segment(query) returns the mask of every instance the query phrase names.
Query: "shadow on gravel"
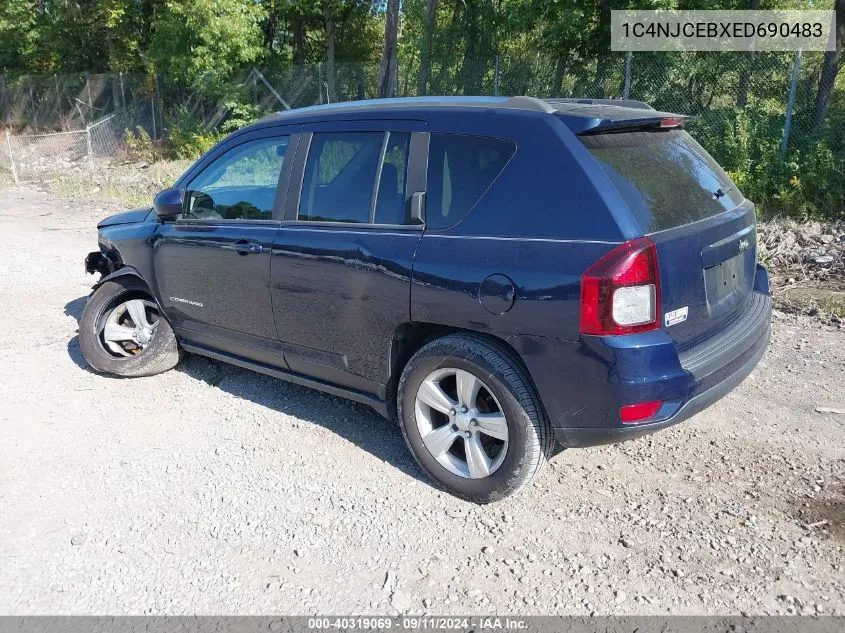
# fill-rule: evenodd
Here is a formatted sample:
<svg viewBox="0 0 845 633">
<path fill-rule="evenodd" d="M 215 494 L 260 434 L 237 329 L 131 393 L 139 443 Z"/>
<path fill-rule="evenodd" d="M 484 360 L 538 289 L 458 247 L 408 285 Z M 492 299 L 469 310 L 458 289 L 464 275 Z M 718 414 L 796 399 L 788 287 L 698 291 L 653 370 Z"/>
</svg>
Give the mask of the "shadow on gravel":
<svg viewBox="0 0 845 633">
<path fill-rule="evenodd" d="M 430 481 L 418 467 L 409 452 L 399 427 L 395 422 L 388 421 L 367 407 L 350 401 L 268 376 L 195 355 L 185 354 L 175 370 L 217 388 L 239 399 L 249 400 L 266 408 L 325 428 L 393 466 L 405 474 L 432 486 Z M 91 371 L 81 353 L 78 336 L 74 336 L 67 344 L 68 354 L 75 364 L 86 371 Z M 65 304 L 64 312 L 79 321 L 88 297 L 81 297 Z M 269 416 L 269 424 L 285 423 L 281 418 Z M 232 406 L 237 407 L 237 401 L 233 401 Z M 335 467 L 334 463 L 326 467 Z"/>
<path fill-rule="evenodd" d="M 90 372 L 91 370 L 84 358 L 81 352 L 78 334 L 70 340 L 67 345 L 67 352 L 72 361 L 80 368 Z M 73 317 L 78 323 L 88 299 L 87 295 L 68 302 L 64 307 L 64 313 L 69 316 Z"/>
<path fill-rule="evenodd" d="M 176 369 L 238 398 L 248 400 L 267 408 L 325 428 L 398 469 L 404 474 L 430 485 L 430 481 L 418 467 L 409 452 L 399 427 L 395 422 L 386 420 L 366 406 L 275 378 L 195 355 L 185 355 Z M 282 419 L 270 417 L 269 424 L 284 423 Z M 333 469 L 336 464 L 326 464 Z"/>
<path fill-rule="evenodd" d="M 795 516 L 805 527 L 809 534 L 823 538 L 827 536 L 832 536 L 841 542 L 845 542 L 845 482 L 841 481 L 827 487 L 824 491 L 811 498 L 796 499 L 792 501 Z"/>
</svg>

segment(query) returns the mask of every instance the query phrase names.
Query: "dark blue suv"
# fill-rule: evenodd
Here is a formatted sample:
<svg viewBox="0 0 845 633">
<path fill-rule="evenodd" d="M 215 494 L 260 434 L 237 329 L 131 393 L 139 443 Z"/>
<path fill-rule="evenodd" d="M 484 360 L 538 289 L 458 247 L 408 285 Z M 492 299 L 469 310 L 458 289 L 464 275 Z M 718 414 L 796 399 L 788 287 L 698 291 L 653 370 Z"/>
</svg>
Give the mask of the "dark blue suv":
<svg viewBox="0 0 845 633">
<path fill-rule="evenodd" d="M 764 353 L 770 333 L 771 300 L 766 269 L 756 262 L 755 210 L 711 157 L 682 128 L 685 118 L 634 101 L 552 100 L 518 97 L 397 99 L 319 106 L 272 115 L 233 134 L 204 155 L 148 208 L 111 216 L 99 224 L 99 251 L 87 256 L 86 271 L 102 273 L 80 321 L 80 342 L 85 357 L 96 370 L 122 376 L 144 376 L 173 368 L 184 349 L 364 403 L 387 417 L 397 417 L 414 457 L 425 471 L 458 496 L 477 502 L 495 501 L 519 489 L 537 474 L 556 445 L 580 447 L 634 438 L 680 422 L 718 400 L 748 375 Z"/>
</svg>

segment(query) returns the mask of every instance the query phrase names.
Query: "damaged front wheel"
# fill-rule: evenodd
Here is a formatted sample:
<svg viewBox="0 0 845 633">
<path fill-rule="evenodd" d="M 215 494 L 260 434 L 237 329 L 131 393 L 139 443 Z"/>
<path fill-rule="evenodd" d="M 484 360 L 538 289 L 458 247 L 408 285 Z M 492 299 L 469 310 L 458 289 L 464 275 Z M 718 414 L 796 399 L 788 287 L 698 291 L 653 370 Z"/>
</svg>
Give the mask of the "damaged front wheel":
<svg viewBox="0 0 845 633">
<path fill-rule="evenodd" d="M 152 375 L 169 370 L 179 362 L 179 350 L 175 335 L 143 282 L 137 278 L 126 277 L 103 283 L 90 297 L 80 320 L 79 333 L 81 351 L 87 362 L 97 371 L 125 377 L 136 377 Z"/>
</svg>

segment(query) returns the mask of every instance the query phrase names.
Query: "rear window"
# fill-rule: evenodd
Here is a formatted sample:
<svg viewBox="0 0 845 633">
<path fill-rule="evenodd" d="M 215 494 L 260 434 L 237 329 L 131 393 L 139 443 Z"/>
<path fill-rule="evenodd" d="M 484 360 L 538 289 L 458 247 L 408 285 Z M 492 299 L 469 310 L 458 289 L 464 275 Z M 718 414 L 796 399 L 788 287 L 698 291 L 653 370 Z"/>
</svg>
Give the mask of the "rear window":
<svg viewBox="0 0 845 633">
<path fill-rule="evenodd" d="M 580 136 L 581 140 L 600 165 L 630 209 L 642 230 L 649 233 L 679 226 L 707 218 L 733 208 L 744 200 L 736 186 L 714 160 L 687 132 L 680 130 L 661 131 L 638 131 Z"/>
</svg>

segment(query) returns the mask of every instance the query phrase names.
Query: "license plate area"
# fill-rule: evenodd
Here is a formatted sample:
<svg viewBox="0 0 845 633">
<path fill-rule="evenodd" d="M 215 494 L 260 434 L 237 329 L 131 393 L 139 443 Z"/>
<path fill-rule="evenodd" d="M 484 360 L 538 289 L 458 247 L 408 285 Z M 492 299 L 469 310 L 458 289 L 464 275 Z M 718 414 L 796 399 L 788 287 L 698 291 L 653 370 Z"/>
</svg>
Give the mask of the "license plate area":
<svg viewBox="0 0 845 633">
<path fill-rule="evenodd" d="M 747 253 L 741 253 L 704 270 L 705 287 L 709 314 L 712 319 L 725 313 L 738 303 L 750 292 L 753 281 L 753 260 L 751 260 L 752 266 L 748 267 L 751 256 Z"/>
</svg>

